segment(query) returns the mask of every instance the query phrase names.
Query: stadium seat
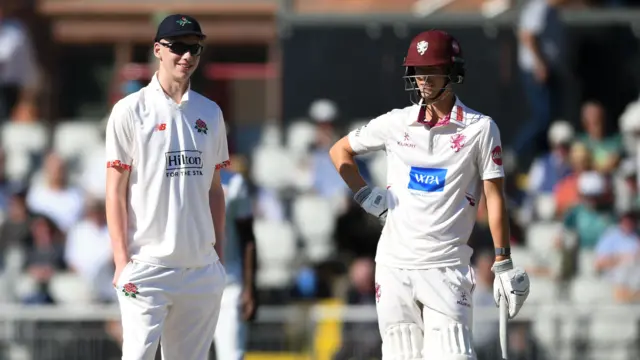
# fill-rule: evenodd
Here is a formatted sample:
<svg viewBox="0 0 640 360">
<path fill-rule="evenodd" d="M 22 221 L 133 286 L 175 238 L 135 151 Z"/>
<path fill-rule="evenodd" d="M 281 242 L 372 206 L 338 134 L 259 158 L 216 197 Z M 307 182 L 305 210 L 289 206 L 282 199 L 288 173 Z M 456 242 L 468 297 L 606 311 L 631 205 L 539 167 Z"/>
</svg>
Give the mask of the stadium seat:
<svg viewBox="0 0 640 360">
<path fill-rule="evenodd" d="M 534 203 L 535 213 L 537 218 L 543 221 L 551 221 L 554 219 L 556 212 L 556 203 L 555 198 L 553 194 L 540 194 L 535 197 Z"/>
<path fill-rule="evenodd" d="M 281 190 L 289 187 L 292 183 L 292 176 L 295 166 L 292 158 L 289 153 L 284 147 L 278 146 L 274 146 L 260 145 L 254 149 L 252 159 L 251 176 L 256 185 L 270 189 Z"/>
<path fill-rule="evenodd" d="M 29 152 L 25 151 L 17 150 L 5 149 L 6 162 L 5 165 L 5 171 L 8 178 L 13 181 L 16 182 L 24 181 L 28 176 L 32 166 L 33 165 L 32 158 Z"/>
<path fill-rule="evenodd" d="M 594 251 L 590 250 L 581 249 L 579 253 L 579 266 L 578 270 L 581 277 L 586 278 L 593 278 L 597 277 L 597 274 L 595 266 L 596 255 Z"/>
<path fill-rule="evenodd" d="M 17 299 L 24 299 L 34 294 L 39 290 L 39 286 L 35 279 L 30 275 L 26 273 L 23 273 L 15 277 L 13 287 L 14 285 L 14 290 L 13 290 L 16 295 Z"/>
<path fill-rule="evenodd" d="M 259 146 L 272 147 L 278 147 L 283 146 L 282 135 L 283 135 L 279 125 L 269 124 L 264 125 L 260 139 L 260 143 Z"/>
<path fill-rule="evenodd" d="M 42 154 L 45 150 L 48 144 L 48 136 L 47 127 L 40 123 L 24 123 L 8 122 L 2 125 L 1 134 L 2 147 L 5 153 L 5 170 L 8 178 L 13 181 L 23 181 L 28 175 L 33 165 L 33 161 L 32 157 Z"/>
<path fill-rule="evenodd" d="M 41 123 L 8 122 L 2 125 L 2 132 L 1 136 L 2 142 L 2 147 L 6 150 L 4 151 L 40 153 L 46 149 L 48 141 L 47 127 Z"/>
<path fill-rule="evenodd" d="M 92 294 L 93 292 L 91 287 L 79 275 L 69 272 L 54 274 L 49 283 L 49 290 L 52 298 L 59 304 L 87 304 L 91 303 L 93 299 Z"/>
<path fill-rule="evenodd" d="M 592 359 L 623 360 L 631 359 L 630 351 L 636 340 L 638 335 L 638 323 L 636 317 L 628 317 L 622 316 L 613 318 L 609 316 L 598 315 L 598 312 L 594 312 L 589 320 L 588 331 L 590 353 Z"/>
<path fill-rule="evenodd" d="M 316 195 L 302 195 L 297 197 L 294 201 L 292 209 L 292 219 L 303 241 L 304 245 L 303 249 L 308 258 L 313 262 L 326 260 L 333 252 L 334 248 L 333 239 L 333 233 L 335 226 L 335 214 L 333 211 L 334 207 L 330 200 Z"/>
<path fill-rule="evenodd" d="M 293 122 L 288 126 L 286 140 L 287 147 L 294 155 L 303 156 L 308 152 L 311 146 L 316 141 L 316 127 L 310 122 L 302 119 Z"/>
<path fill-rule="evenodd" d="M 102 146 L 103 142 L 103 137 L 100 128 L 100 121 L 70 121 L 59 123 L 54 130 L 53 141 L 53 149 L 61 156 L 66 159 L 73 159 L 81 157 L 84 152 L 97 146 Z"/>
<path fill-rule="evenodd" d="M 577 304 L 609 304 L 614 302 L 613 294 L 613 289 L 611 283 L 607 281 L 595 278 L 579 277 L 574 279 L 571 285 L 571 300 Z"/>
<path fill-rule="evenodd" d="M 272 221 L 264 220 L 256 220 L 254 223 L 259 270 L 257 274 L 257 286 L 262 289 L 280 289 L 284 288 L 290 284 L 293 277 L 294 272 L 291 268 L 296 260 L 297 252 L 295 233 L 291 224 L 287 222 Z"/>
<path fill-rule="evenodd" d="M 511 246 L 511 255 L 513 259 L 517 262 L 517 266 L 527 269 L 536 265 L 536 260 L 535 256 L 527 247 L 523 246 Z"/>
<path fill-rule="evenodd" d="M 548 254 L 555 251 L 554 242 L 561 234 L 562 228 L 562 223 L 558 222 L 536 222 L 529 226 L 526 231 L 526 243 L 528 248 L 533 252 L 537 254 Z"/>
<path fill-rule="evenodd" d="M 544 277 L 530 276 L 531 291 L 527 300 L 527 303 L 545 305 L 551 304 L 558 300 L 558 294 L 559 286 L 557 282 L 553 279 Z"/>
</svg>

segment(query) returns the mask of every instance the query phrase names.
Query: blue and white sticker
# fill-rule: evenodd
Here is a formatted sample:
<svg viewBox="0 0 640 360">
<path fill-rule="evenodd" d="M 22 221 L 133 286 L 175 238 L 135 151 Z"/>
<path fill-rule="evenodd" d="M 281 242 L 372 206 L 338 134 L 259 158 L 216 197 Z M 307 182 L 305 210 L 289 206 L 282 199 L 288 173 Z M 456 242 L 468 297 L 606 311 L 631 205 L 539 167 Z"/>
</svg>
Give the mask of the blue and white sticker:
<svg viewBox="0 0 640 360">
<path fill-rule="evenodd" d="M 409 189 L 425 192 L 441 192 L 445 189 L 446 181 L 447 169 L 437 168 L 428 168 L 412 167 L 409 174 L 410 177 L 408 185 Z"/>
</svg>

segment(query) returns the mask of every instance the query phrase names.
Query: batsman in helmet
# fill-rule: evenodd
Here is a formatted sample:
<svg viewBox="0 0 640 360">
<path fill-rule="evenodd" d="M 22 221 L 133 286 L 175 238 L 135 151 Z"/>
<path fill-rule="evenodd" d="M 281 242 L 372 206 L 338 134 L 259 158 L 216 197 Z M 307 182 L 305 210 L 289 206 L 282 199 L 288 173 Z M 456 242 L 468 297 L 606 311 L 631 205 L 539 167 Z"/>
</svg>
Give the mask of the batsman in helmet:
<svg viewBox="0 0 640 360">
<path fill-rule="evenodd" d="M 380 220 L 384 226 L 377 248 L 375 282 L 379 329 L 383 340 L 382 351 L 384 360 L 407 360 L 422 359 L 459 360 L 476 359 L 471 335 L 475 278 L 470 262 L 473 249 L 467 244 L 475 223 L 478 203 L 483 193 L 486 199 L 490 228 L 495 247 L 494 280 L 494 297 L 497 305 L 505 297 L 510 318 L 516 316 L 529 294 L 529 278 L 525 271 L 515 267 L 511 257 L 502 160 L 502 149 L 499 130 L 492 118 L 466 106 L 454 92 L 453 84 L 463 84 L 465 77 L 465 63 L 461 46 L 455 38 L 443 31 L 432 30 L 420 33 L 412 40 L 404 60 L 406 89 L 413 105 L 400 109 L 395 109 L 370 121 L 367 125 L 353 131 L 335 143 L 330 152 L 333 163 L 363 209 Z M 385 151 L 387 160 L 387 183 L 384 189 L 368 185 L 360 175 L 354 160 L 355 156 L 377 150 Z"/>
</svg>

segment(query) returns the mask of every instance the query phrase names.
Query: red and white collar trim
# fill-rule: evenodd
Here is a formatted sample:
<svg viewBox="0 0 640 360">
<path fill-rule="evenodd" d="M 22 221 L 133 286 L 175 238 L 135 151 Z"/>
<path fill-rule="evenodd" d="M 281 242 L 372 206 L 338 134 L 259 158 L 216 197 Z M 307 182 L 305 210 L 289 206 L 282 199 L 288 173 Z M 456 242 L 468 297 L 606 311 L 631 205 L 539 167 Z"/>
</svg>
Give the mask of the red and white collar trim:
<svg viewBox="0 0 640 360">
<path fill-rule="evenodd" d="M 464 108 L 462 103 L 456 98 L 456 102 L 451 111 L 451 112 L 444 117 L 440 119 L 437 123 L 433 125 L 425 120 L 426 116 L 426 107 L 420 104 L 418 114 L 415 120 L 411 120 L 411 124 L 419 124 L 429 126 L 433 128 L 448 125 L 452 123 L 465 128 L 464 117 Z"/>
</svg>

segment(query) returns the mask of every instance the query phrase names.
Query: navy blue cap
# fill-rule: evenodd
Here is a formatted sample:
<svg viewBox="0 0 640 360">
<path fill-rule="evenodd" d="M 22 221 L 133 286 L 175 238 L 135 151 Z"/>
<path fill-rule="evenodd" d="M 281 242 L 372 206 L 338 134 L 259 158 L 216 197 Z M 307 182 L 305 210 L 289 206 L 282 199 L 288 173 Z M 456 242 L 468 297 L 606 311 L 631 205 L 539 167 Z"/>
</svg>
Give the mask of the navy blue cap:
<svg viewBox="0 0 640 360">
<path fill-rule="evenodd" d="M 203 40 L 206 36 L 202 32 L 200 25 L 195 18 L 187 15 L 177 14 L 173 14 L 164 18 L 158 27 L 155 39 L 156 42 L 161 39 L 180 36 L 195 35 L 201 37 Z"/>
</svg>

